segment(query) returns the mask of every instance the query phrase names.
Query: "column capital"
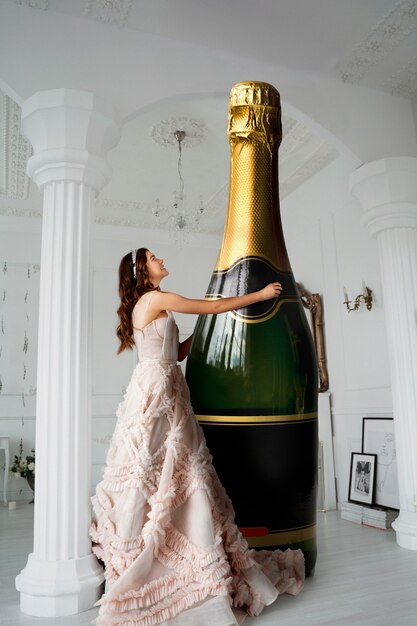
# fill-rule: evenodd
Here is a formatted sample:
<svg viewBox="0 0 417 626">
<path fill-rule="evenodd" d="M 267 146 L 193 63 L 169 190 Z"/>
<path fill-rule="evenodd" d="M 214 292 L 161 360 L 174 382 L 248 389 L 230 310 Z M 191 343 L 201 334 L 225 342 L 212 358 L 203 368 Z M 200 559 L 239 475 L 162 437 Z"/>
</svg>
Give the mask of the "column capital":
<svg viewBox="0 0 417 626">
<path fill-rule="evenodd" d="M 120 136 L 120 130 L 113 108 L 90 92 L 59 88 L 35 93 L 22 104 L 22 132 L 32 144 L 34 153 L 28 162 L 28 174 L 40 188 L 50 182 L 73 181 L 88 184 L 98 192 L 110 178 L 111 170 L 106 160 L 107 151 L 116 145 Z"/>
<path fill-rule="evenodd" d="M 379 160 L 364 164 L 352 173 L 350 180 L 350 192 L 358 199 L 364 210 L 362 222 L 368 229 L 371 235 L 376 237 L 382 231 L 395 228 L 417 228 L 417 158 L 411 157 L 394 157 Z"/>
</svg>

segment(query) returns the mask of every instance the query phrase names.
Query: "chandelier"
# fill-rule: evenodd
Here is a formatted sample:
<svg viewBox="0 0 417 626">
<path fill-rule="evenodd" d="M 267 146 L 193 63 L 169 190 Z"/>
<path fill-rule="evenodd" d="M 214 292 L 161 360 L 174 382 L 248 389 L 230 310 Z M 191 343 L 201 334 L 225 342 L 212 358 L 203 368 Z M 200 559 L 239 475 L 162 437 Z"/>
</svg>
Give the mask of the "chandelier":
<svg viewBox="0 0 417 626">
<path fill-rule="evenodd" d="M 155 226 L 167 228 L 175 240 L 185 242 L 191 235 L 199 230 L 201 217 L 206 209 L 201 194 L 198 202 L 194 205 L 189 205 L 184 190 L 185 186 L 182 169 L 183 147 L 196 145 L 205 139 L 205 125 L 200 122 L 186 118 L 177 118 L 162 122 L 153 129 L 151 134 L 154 140 L 165 147 L 176 147 L 178 151 L 177 169 L 178 173 L 178 189 L 174 192 L 172 202 L 166 206 L 162 206 L 157 198 L 152 209 L 152 215 Z"/>
</svg>

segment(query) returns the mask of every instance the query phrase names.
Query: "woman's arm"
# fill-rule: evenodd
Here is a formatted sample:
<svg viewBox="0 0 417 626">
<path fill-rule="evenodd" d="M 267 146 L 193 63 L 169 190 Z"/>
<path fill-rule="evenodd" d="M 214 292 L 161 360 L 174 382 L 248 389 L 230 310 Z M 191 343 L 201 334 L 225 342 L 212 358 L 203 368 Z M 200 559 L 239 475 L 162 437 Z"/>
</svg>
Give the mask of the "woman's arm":
<svg viewBox="0 0 417 626">
<path fill-rule="evenodd" d="M 178 361 L 183 361 L 187 356 L 191 347 L 191 346 L 193 335 L 191 335 L 184 341 L 180 343 L 179 342 L 178 357 Z"/>
<path fill-rule="evenodd" d="M 155 316 L 164 310 L 171 310 L 179 313 L 194 314 L 219 314 L 248 306 L 257 302 L 276 298 L 280 295 L 282 288 L 280 283 L 275 282 L 269 284 L 261 290 L 241 296 L 221 298 L 214 300 L 192 299 L 186 298 L 177 294 L 168 292 L 155 292 L 155 296 L 152 299 L 149 309 Z"/>
</svg>

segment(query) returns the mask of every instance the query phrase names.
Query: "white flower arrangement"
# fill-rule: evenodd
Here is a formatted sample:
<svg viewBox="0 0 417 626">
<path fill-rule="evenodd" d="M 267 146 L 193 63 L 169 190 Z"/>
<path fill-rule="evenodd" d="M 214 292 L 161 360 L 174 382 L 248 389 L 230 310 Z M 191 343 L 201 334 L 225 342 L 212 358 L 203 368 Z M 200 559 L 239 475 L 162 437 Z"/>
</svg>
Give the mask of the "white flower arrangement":
<svg viewBox="0 0 417 626">
<path fill-rule="evenodd" d="M 19 455 L 15 455 L 13 462 L 10 467 L 11 474 L 15 477 L 22 477 L 27 479 L 35 475 L 35 449 L 30 450 L 32 454 L 27 456 L 23 459 L 23 443 L 21 438 L 19 448 Z"/>
</svg>

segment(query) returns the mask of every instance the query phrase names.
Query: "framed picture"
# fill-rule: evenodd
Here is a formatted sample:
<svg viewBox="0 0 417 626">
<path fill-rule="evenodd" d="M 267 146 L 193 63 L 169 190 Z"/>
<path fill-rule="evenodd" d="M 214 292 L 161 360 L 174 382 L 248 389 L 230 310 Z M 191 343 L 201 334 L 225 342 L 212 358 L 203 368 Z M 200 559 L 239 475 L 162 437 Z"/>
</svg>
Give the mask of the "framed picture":
<svg viewBox="0 0 417 626">
<path fill-rule="evenodd" d="M 365 453 L 377 454 L 377 460 L 376 485 L 375 494 L 375 504 L 396 509 L 400 509 L 398 487 L 397 464 L 396 454 L 394 428 L 394 418 L 364 417 L 362 429 L 362 452 Z"/>
<path fill-rule="evenodd" d="M 374 501 L 374 496 L 376 472 L 377 454 L 371 454 L 357 453 L 353 452 L 351 458 L 351 462 L 349 486 L 349 492 L 348 501 L 363 504 L 372 505 Z"/>
</svg>

